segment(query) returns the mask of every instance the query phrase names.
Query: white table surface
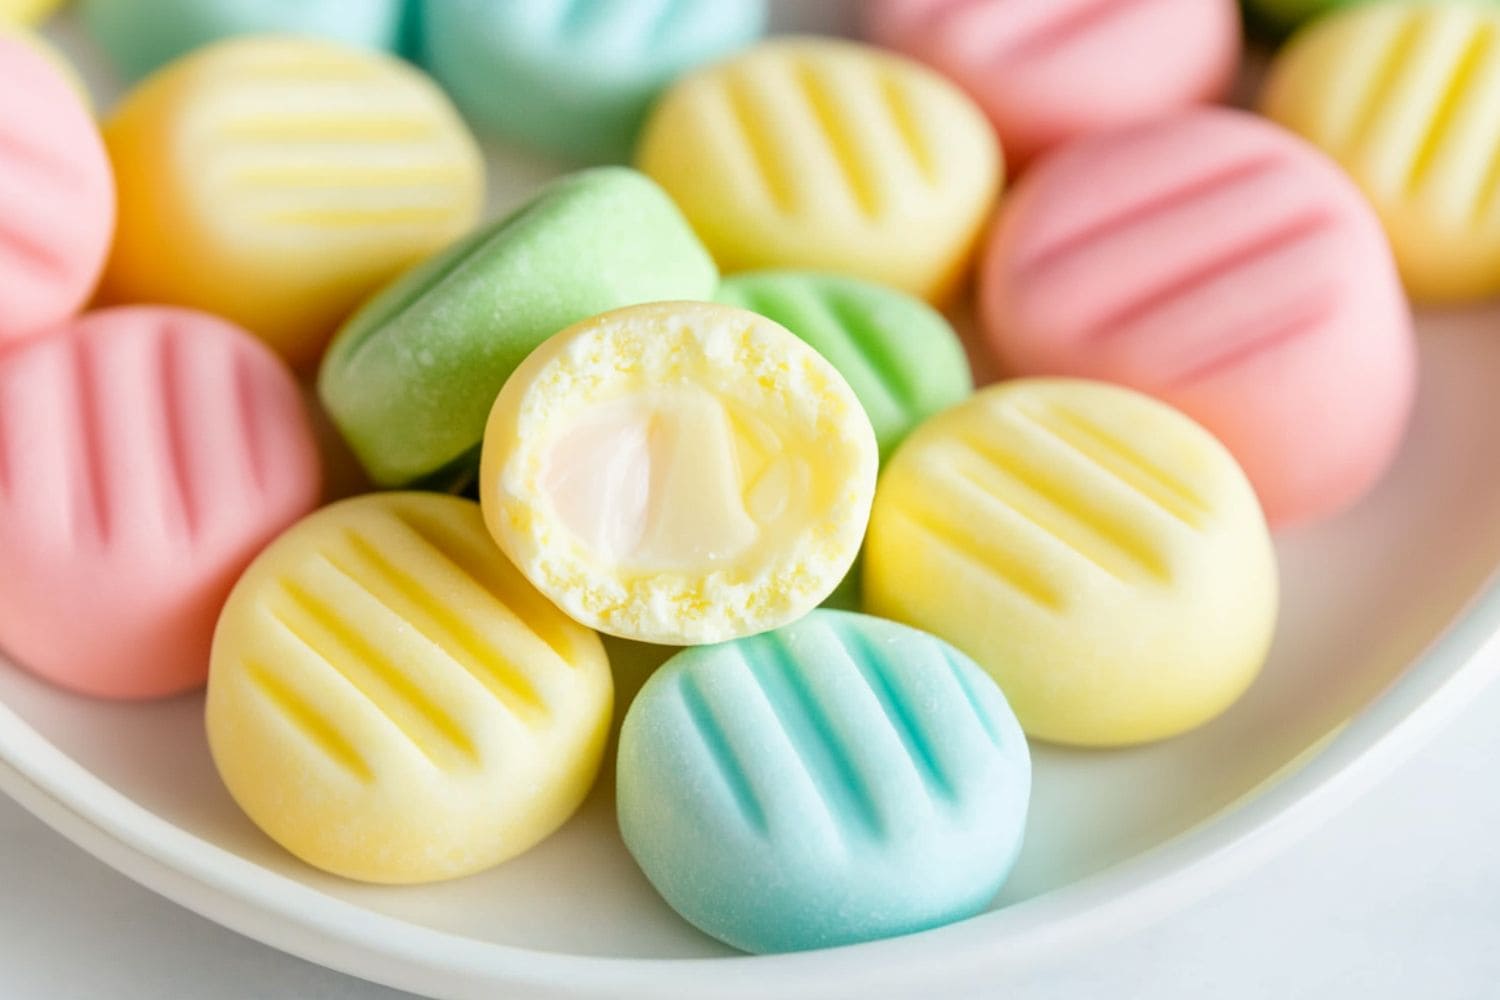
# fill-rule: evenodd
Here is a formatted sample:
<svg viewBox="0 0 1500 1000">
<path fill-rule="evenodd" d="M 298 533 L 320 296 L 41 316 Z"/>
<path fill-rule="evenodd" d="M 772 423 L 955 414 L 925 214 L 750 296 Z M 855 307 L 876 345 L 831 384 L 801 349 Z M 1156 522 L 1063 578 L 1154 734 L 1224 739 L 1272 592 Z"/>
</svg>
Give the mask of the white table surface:
<svg viewBox="0 0 1500 1000">
<path fill-rule="evenodd" d="M 1127 934 L 1105 947 L 1033 969 L 1022 977 L 995 984 L 995 995 L 1017 1000 L 1032 998 L 1246 1000 L 1264 998 L 1479 1000 L 1500 996 L 1500 685 L 1494 685 L 1434 741 L 1370 794 L 1319 832 L 1231 888 L 1144 931 Z M 81 852 L 0 795 L 0 998 L 7 1000 L 163 1000 L 167 998 L 365 1000 L 406 996 L 292 958 L 226 931 L 144 890 Z"/>
</svg>

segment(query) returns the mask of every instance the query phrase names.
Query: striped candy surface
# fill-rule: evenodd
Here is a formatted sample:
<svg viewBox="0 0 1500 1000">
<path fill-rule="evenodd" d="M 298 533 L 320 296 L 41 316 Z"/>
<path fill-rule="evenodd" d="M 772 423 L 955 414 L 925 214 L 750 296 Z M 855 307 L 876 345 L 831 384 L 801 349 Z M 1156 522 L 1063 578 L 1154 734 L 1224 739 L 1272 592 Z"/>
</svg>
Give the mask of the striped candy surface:
<svg viewBox="0 0 1500 1000">
<path fill-rule="evenodd" d="M 1138 393 L 1100 383 L 1024 378 L 989 388 L 917 428 L 888 464 L 879 484 L 865 551 L 865 606 L 870 612 L 931 631 L 970 655 L 1000 683 L 1030 736 L 1085 745 L 1118 745 L 1165 737 L 1210 719 L 1236 698 L 1260 669 L 1277 611 L 1275 563 L 1265 525 L 1248 482 L 1220 443 L 1184 416 Z"/>
<path fill-rule="evenodd" d="M 21 345 L 0 357 L 0 599 L 0 643 L 24 665 L 64 686 L 100 696 L 138 698 L 167 695 L 201 684 L 207 672 L 210 637 L 216 616 L 237 575 L 266 542 L 315 505 L 319 490 L 318 454 L 297 387 L 288 370 L 248 334 L 212 317 L 173 308 L 135 307 L 103 310 Z"/>
<path fill-rule="evenodd" d="M 1410 0 L 1351 6 L 1312 23 L 1277 55 L 1261 100 L 1265 113 L 1303 135 L 1335 157 L 1359 184 L 1381 216 L 1411 295 L 1422 301 L 1469 301 L 1500 292 L 1500 121 L 1493 111 L 1500 98 L 1500 9 L 1490 4 L 1446 4 Z"/>
<path fill-rule="evenodd" d="M 916 63 L 863 46 L 829 40 L 768 42 L 685 78 L 668 91 L 649 118 L 637 152 L 637 164 L 672 194 L 726 272 L 767 266 L 842 271 L 932 299 L 947 295 L 965 271 L 972 245 L 1000 186 L 1000 156 L 993 135 L 979 110 L 958 89 Z"/>
<path fill-rule="evenodd" d="M 1334 514 L 1362 495 L 1389 465 L 1404 429 L 1414 388 L 1412 323 L 1389 252 L 1371 208 L 1331 162 L 1281 129 L 1245 113 L 1202 109 L 1080 141 L 1038 165 L 1017 188 L 988 246 L 981 279 L 981 312 L 991 341 L 1009 371 L 1027 375 L 1071 375 L 1124 383 L 1174 404 L 1220 437 L 1249 475 L 1272 522 L 1284 523 Z"/>
<path fill-rule="evenodd" d="M 829 946 L 920 929 L 972 914 L 986 905 L 1015 862 L 1031 786 L 1027 746 L 999 689 L 966 657 L 930 635 L 867 616 L 819 610 L 790 626 L 734 642 L 684 651 L 658 669 L 634 702 L 622 727 L 618 773 L 618 809 L 625 842 L 657 889 L 690 923 L 750 952 Z"/>
<path fill-rule="evenodd" d="M 225 784 L 250 817 L 283 846 L 310 863 L 349 877 L 378 882 L 414 882 L 454 876 L 488 867 L 529 847 L 568 817 L 593 782 L 612 705 L 608 664 L 598 638 L 547 603 L 493 547 L 474 503 L 437 494 L 394 493 L 346 500 L 305 519 L 271 546 L 246 573 L 225 608 L 215 639 L 208 702 L 209 741 Z"/>
<path fill-rule="evenodd" d="M 482 164 L 474 141 L 443 94 L 423 75 L 393 58 L 307 39 L 264 37 L 224 42 L 199 51 L 159 72 L 131 94 L 106 124 L 105 135 L 118 176 L 122 209 L 118 239 L 104 279 L 104 294 L 113 301 L 150 300 L 197 305 L 243 323 L 297 364 L 315 359 L 326 336 L 361 299 L 398 272 L 446 244 L 474 224 L 484 195 Z"/>
</svg>

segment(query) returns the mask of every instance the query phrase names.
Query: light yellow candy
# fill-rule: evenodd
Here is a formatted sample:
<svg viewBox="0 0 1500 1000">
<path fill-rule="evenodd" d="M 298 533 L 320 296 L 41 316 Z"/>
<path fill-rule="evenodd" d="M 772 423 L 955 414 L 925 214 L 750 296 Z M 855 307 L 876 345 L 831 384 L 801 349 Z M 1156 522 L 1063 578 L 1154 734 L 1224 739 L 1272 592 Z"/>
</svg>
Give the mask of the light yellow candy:
<svg viewBox="0 0 1500 1000">
<path fill-rule="evenodd" d="M 215 633 L 207 701 L 207 733 L 215 762 L 231 794 L 254 822 L 281 845 L 310 864 L 347 877 L 381 883 L 410 883 L 470 874 L 524 851 L 561 825 L 583 799 L 597 773 L 610 719 L 612 690 L 608 661 L 598 636 L 568 619 L 537 594 L 493 546 L 474 502 L 434 494 L 392 493 L 347 500 L 311 515 L 284 534 L 249 568 L 232 593 Z"/>
<path fill-rule="evenodd" d="M 969 654 L 996 678 L 1030 736 L 1091 747 L 1131 744 L 1173 736 L 1216 716 L 1242 693 L 1260 669 L 1273 632 L 1277 598 L 1276 568 L 1267 530 L 1249 483 L 1222 445 L 1179 412 L 1130 390 L 1085 381 L 1037 379 L 995 385 L 922 425 L 906 440 L 883 472 L 868 535 L 864 575 L 866 610 L 933 632 Z"/>
<path fill-rule="evenodd" d="M 60 6 L 61 0 L 0 0 L 0 26 L 7 25 L 31 26 L 38 24 L 47 18 Z"/>
<path fill-rule="evenodd" d="M 1002 169 L 997 141 L 985 117 L 966 95 L 930 70 L 901 57 L 844 41 L 802 39 L 761 44 L 737 57 L 690 75 L 669 90 L 649 119 L 637 152 L 638 165 L 673 195 L 725 272 L 762 267 L 806 268 L 850 273 L 930 299 L 943 299 L 966 274 L 978 234 L 1000 189 Z"/>
<path fill-rule="evenodd" d="M 453 240 L 476 221 L 483 198 L 483 168 L 476 144 L 443 93 L 421 73 L 395 58 L 317 40 L 270 36 L 216 43 L 169 65 L 137 88 L 105 124 L 105 137 L 117 175 L 120 209 L 117 238 L 100 293 L 106 301 L 142 301 L 193 306 L 234 320 L 267 340 L 296 365 L 315 361 L 328 335 L 356 304 L 395 274 Z"/>
<path fill-rule="evenodd" d="M 1500 4 L 1476 3 L 1384 2 L 1356 5 L 1322 18 L 1300 32 L 1275 60 L 1262 101 L 1265 113 L 1324 148 L 1348 170 L 1376 207 L 1393 247 L 1409 292 L 1420 301 L 1462 301 L 1500 293 L 1500 116 L 1495 113 L 1500 104 Z"/>
<path fill-rule="evenodd" d="M 657 303 L 607 312 L 559 333 L 533 352 L 504 385 L 490 414 L 482 451 L 480 488 L 486 522 L 501 547 L 536 586 L 577 621 L 624 638 L 672 644 L 716 642 L 766 630 L 800 618 L 828 596 L 855 559 L 872 499 L 878 456 L 872 424 L 849 385 L 814 349 L 769 319 L 741 309 L 705 303 Z"/>
</svg>

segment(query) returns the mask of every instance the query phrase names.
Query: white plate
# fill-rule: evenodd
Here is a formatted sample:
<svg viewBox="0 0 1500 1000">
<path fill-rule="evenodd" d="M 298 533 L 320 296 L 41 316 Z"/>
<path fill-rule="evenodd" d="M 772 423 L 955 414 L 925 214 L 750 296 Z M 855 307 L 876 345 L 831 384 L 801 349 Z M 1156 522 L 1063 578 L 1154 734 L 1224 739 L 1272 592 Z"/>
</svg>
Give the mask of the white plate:
<svg viewBox="0 0 1500 1000">
<path fill-rule="evenodd" d="M 1194 734 L 1155 746 L 1115 753 L 1036 748 L 1035 794 L 1025 852 L 993 911 L 961 924 L 901 939 L 817 953 L 753 958 L 735 955 L 686 926 L 658 899 L 628 858 L 615 832 L 609 774 L 574 821 L 529 854 L 485 874 L 441 885 L 398 889 L 357 885 L 315 872 L 278 850 L 237 811 L 216 779 L 205 749 L 198 696 L 150 706 L 111 705 L 67 696 L 0 662 L 0 787 L 64 835 L 135 880 L 228 927 L 310 960 L 385 984 L 442 997 L 726 998 L 951 995 L 979 992 L 990 977 L 1061 949 L 1079 949 L 1211 891 L 1328 817 L 1431 734 L 1500 668 L 1500 656 L 1477 656 L 1500 626 L 1500 587 L 1486 584 L 1500 557 L 1500 470 L 1492 429 L 1500 423 L 1500 316 L 1473 315 L 1423 319 L 1421 392 L 1414 426 L 1395 471 L 1369 500 L 1337 521 L 1281 538 L 1284 607 L 1274 652 L 1262 678 L 1228 714 Z M 510 204 L 549 168 L 507 156 L 497 205 Z M 840 21 L 843 4 L 794 11 L 802 24 Z M 624 663 L 622 689 L 646 668 Z"/>
</svg>

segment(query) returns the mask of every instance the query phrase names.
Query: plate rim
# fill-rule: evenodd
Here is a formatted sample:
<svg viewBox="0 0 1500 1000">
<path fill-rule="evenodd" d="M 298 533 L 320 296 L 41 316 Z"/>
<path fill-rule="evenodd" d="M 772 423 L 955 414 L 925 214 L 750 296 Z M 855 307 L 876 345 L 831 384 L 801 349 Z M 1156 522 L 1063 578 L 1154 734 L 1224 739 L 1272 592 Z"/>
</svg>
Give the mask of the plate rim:
<svg viewBox="0 0 1500 1000">
<path fill-rule="evenodd" d="M 1493 573 L 1464 607 L 1379 695 L 1254 788 L 1191 828 L 1152 848 L 1075 882 L 961 922 L 905 937 L 817 951 L 778 955 L 695 958 L 637 958 L 578 955 L 483 941 L 417 924 L 344 901 L 217 846 L 141 806 L 65 753 L 0 703 L 0 789 L 63 836 L 133 881 L 224 927 L 300 958 L 384 985 L 453 1000 L 493 996 L 498 987 L 530 997 L 652 998 L 691 987 L 693 996 L 723 998 L 881 996 L 912 988 L 980 981 L 1092 940 L 1102 940 L 1141 928 L 1231 882 L 1332 817 L 1412 753 L 1500 673 L 1500 635 L 1500 581 Z"/>
</svg>

